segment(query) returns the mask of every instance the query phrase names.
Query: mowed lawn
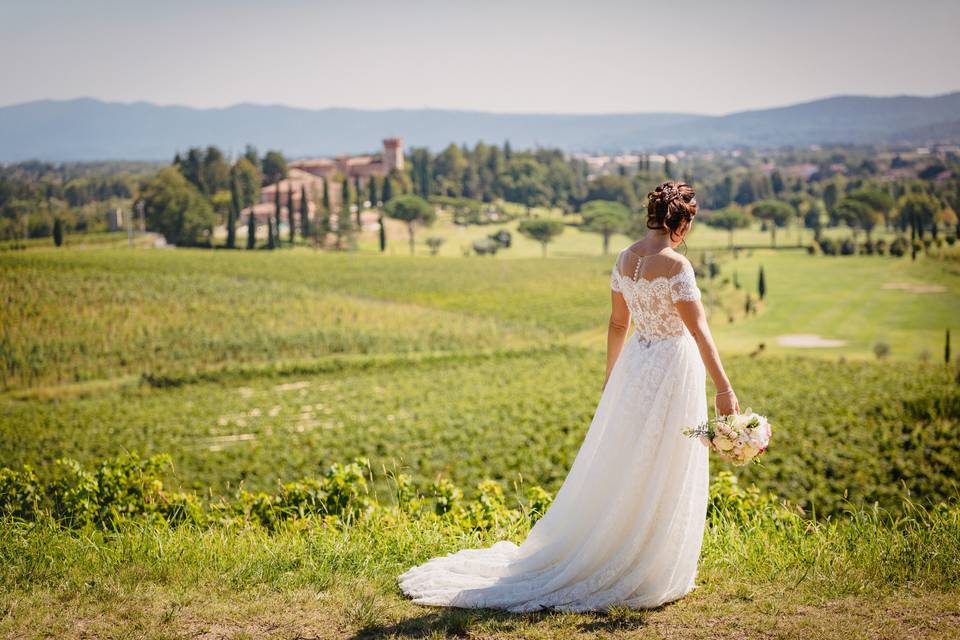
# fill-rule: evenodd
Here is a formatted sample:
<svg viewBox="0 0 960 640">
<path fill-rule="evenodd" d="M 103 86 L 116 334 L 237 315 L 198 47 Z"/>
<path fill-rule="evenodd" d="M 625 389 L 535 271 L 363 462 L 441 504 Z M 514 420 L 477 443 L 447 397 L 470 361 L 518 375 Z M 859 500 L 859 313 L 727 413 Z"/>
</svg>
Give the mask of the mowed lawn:
<svg viewBox="0 0 960 640">
<path fill-rule="evenodd" d="M 960 331 L 960 263 L 921 257 L 914 263 L 910 259 L 873 256 L 810 256 L 803 252 L 758 250 L 740 253 L 740 258 L 723 262 L 723 276 L 731 276 L 735 270 L 743 287 L 757 299 L 759 268 L 763 266 L 766 285 L 766 295 L 756 314 L 732 323 L 716 322 L 713 329 L 723 351 L 754 351 L 761 342 L 772 353 L 801 353 L 820 356 L 843 355 L 847 357 L 874 358 L 874 346 L 881 342 L 889 346 L 889 357 L 897 359 L 943 361 L 945 330 Z M 825 348 L 797 348 L 778 345 L 778 335 L 811 334 L 827 339 L 846 341 L 844 346 Z"/>
<path fill-rule="evenodd" d="M 486 239 L 501 230 L 511 232 L 512 247 L 497 252 L 497 258 L 525 258 L 542 256 L 542 245 L 518 233 L 518 220 L 482 225 L 459 226 L 454 224 L 449 213 L 441 211 L 435 223 L 429 227 L 417 226 L 415 255 L 430 256 L 431 251 L 424 241 L 430 237 L 440 238 L 443 242 L 437 252 L 439 256 L 458 257 L 472 253 L 473 242 Z M 589 257 L 602 255 L 602 239 L 599 234 L 581 230 L 578 225 L 580 218 L 578 214 L 563 216 L 560 211 L 534 207 L 531 214 L 536 217 L 549 217 L 566 222 L 565 230 L 548 245 L 548 255 L 556 257 Z M 690 250 L 721 250 L 729 247 L 730 235 L 727 231 L 712 227 L 702 221 L 698 221 L 688 239 Z M 808 247 L 813 241 L 815 231 L 792 224 L 776 230 L 776 247 Z M 388 240 L 386 254 L 391 255 L 409 255 L 408 231 L 405 223 L 387 218 L 386 223 Z M 773 241 L 771 231 L 762 229 L 758 222 L 748 228 L 735 231 L 733 241 L 737 246 L 758 247 L 769 247 Z M 362 253 L 379 253 L 379 235 L 375 224 L 377 216 L 372 211 L 363 215 L 366 227 L 358 237 L 358 246 Z M 623 234 L 614 234 L 610 242 L 610 251 L 614 254 L 637 239 Z M 851 236 L 850 228 L 834 227 L 822 230 L 824 236 L 838 241 Z M 875 240 L 882 238 L 889 243 L 896 235 L 891 231 L 876 229 L 873 235 Z M 523 209 L 515 207 L 519 216 Z"/>
</svg>

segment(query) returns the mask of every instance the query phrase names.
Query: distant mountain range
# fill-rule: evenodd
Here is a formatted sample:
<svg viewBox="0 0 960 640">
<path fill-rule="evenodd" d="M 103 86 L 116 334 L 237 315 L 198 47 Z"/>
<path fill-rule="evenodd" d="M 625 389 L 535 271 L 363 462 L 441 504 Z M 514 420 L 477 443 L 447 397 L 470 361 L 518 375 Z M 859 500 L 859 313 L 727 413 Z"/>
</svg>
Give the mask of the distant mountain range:
<svg viewBox="0 0 960 640">
<path fill-rule="evenodd" d="M 34 159 L 54 161 L 106 160 L 168 160 L 187 147 L 214 144 L 229 152 L 240 152 L 248 142 L 262 150 L 279 148 L 289 157 L 323 156 L 378 150 L 384 136 L 401 136 L 406 144 L 440 149 L 451 142 L 510 142 L 515 148 L 558 147 L 568 151 L 647 151 L 684 148 L 771 147 L 817 144 L 921 144 L 960 141 L 960 91 L 935 97 L 880 97 L 840 96 L 778 108 L 739 112 L 722 116 L 673 113 L 650 113 L 595 115 L 515 114 L 426 109 L 376 111 L 338 108 L 312 110 L 278 106 L 244 104 L 212 110 L 144 103 L 115 103 L 86 98 L 62 101 L 42 100 L 0 108 L 0 162 Z"/>
</svg>

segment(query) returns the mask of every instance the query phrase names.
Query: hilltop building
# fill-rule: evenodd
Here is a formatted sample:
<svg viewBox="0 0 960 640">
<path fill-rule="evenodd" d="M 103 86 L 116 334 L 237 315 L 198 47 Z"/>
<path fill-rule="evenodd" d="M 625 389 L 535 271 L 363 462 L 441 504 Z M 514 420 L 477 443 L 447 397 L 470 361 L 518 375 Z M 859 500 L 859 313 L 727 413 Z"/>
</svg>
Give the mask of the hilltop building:
<svg viewBox="0 0 960 640">
<path fill-rule="evenodd" d="M 362 186 L 371 177 L 383 178 L 395 170 L 402 171 L 404 164 L 402 138 L 391 137 L 383 140 L 383 154 L 357 156 L 341 155 L 334 158 L 323 158 L 294 160 L 289 163 L 287 177 L 276 183 L 261 188 L 260 202 L 253 207 L 253 212 L 259 222 L 265 223 L 274 216 L 274 205 L 276 193 L 279 187 L 281 199 L 281 220 L 288 221 L 288 200 L 292 194 L 295 211 L 299 213 L 302 188 L 307 187 L 309 216 L 312 220 L 315 216 L 315 202 L 322 198 L 325 178 L 330 191 L 329 198 L 332 207 L 339 207 L 342 187 L 340 180 L 345 176 L 352 181 L 359 177 Z M 244 217 L 251 211 L 245 208 Z"/>
<path fill-rule="evenodd" d="M 315 176 L 329 179 L 338 174 L 353 179 L 358 177 L 362 180 L 373 176 L 378 177 L 384 177 L 394 170 L 402 170 L 404 166 L 403 146 L 401 138 L 392 137 L 383 140 L 383 155 L 350 156 L 346 155 L 340 155 L 335 158 L 307 159 L 291 161 L 289 165 L 291 169 L 299 169 Z"/>
</svg>

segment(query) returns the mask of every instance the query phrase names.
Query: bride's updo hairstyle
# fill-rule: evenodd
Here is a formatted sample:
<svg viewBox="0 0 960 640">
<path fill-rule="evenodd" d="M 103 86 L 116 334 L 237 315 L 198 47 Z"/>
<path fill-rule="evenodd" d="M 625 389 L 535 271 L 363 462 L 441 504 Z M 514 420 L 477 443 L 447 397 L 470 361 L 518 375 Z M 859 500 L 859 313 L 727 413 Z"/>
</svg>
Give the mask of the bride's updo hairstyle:
<svg viewBox="0 0 960 640">
<path fill-rule="evenodd" d="M 646 226 L 651 229 L 660 229 L 669 231 L 672 240 L 677 240 L 680 232 L 685 226 L 691 223 L 698 210 L 698 206 L 693 188 L 685 182 L 668 181 L 662 183 L 652 191 L 648 193 L 647 216 Z"/>
</svg>

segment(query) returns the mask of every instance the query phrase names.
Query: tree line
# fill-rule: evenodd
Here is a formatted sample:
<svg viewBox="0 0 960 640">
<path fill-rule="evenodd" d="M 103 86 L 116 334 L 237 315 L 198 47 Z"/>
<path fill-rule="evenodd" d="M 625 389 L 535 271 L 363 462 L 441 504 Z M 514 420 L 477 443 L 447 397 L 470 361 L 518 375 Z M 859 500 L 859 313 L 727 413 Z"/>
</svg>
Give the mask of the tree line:
<svg viewBox="0 0 960 640">
<path fill-rule="evenodd" d="M 778 231 L 788 226 L 812 228 L 818 243 L 824 227 L 849 227 L 855 246 L 871 247 L 876 228 L 896 229 L 910 237 L 909 247 L 936 241 L 945 230 L 949 240 L 958 234 L 956 212 L 960 206 L 960 166 L 955 155 L 925 157 L 883 154 L 874 149 L 741 151 L 660 156 L 640 155 L 635 163 L 594 170 L 583 159 L 567 156 L 557 149 L 514 150 L 509 143 L 494 145 L 479 143 L 471 146 L 451 144 L 437 153 L 421 146 L 408 150 L 406 168 L 383 178 L 364 180 L 339 176 L 332 179 L 342 196 L 345 211 L 331 209 L 328 183 L 317 193 L 306 193 L 316 215 L 307 216 L 304 194 L 276 193 L 273 221 L 267 223 L 267 246 L 278 246 L 295 234 L 321 246 L 352 247 L 365 201 L 381 215 L 392 215 L 386 204 L 399 195 L 410 196 L 453 210 L 456 223 L 484 222 L 483 211 L 494 210 L 503 219 L 502 201 L 521 204 L 529 213 L 539 206 L 581 215 L 581 228 L 600 234 L 606 251 L 614 233 L 642 233 L 645 195 L 656 183 L 670 178 L 687 181 L 696 187 L 704 222 L 729 231 L 731 245 L 736 231 L 758 222 L 776 245 Z M 237 246 L 241 212 L 259 202 L 261 189 L 285 178 L 288 160 L 276 149 L 262 155 L 250 146 L 237 158 L 229 158 L 216 146 L 190 148 L 158 171 L 156 165 L 89 167 L 27 163 L 0 168 L 0 232 L 4 237 L 53 235 L 58 219 L 62 229 L 86 231 L 103 228 L 105 204 L 143 202 L 148 226 L 176 244 L 211 245 L 214 227 L 227 226 L 226 246 Z M 556 237 L 563 228 L 543 221 L 530 222 L 520 231 L 540 241 Z M 281 239 L 279 211 L 287 209 L 292 228 Z M 810 168 L 800 176 L 790 168 L 797 166 Z"/>
</svg>

